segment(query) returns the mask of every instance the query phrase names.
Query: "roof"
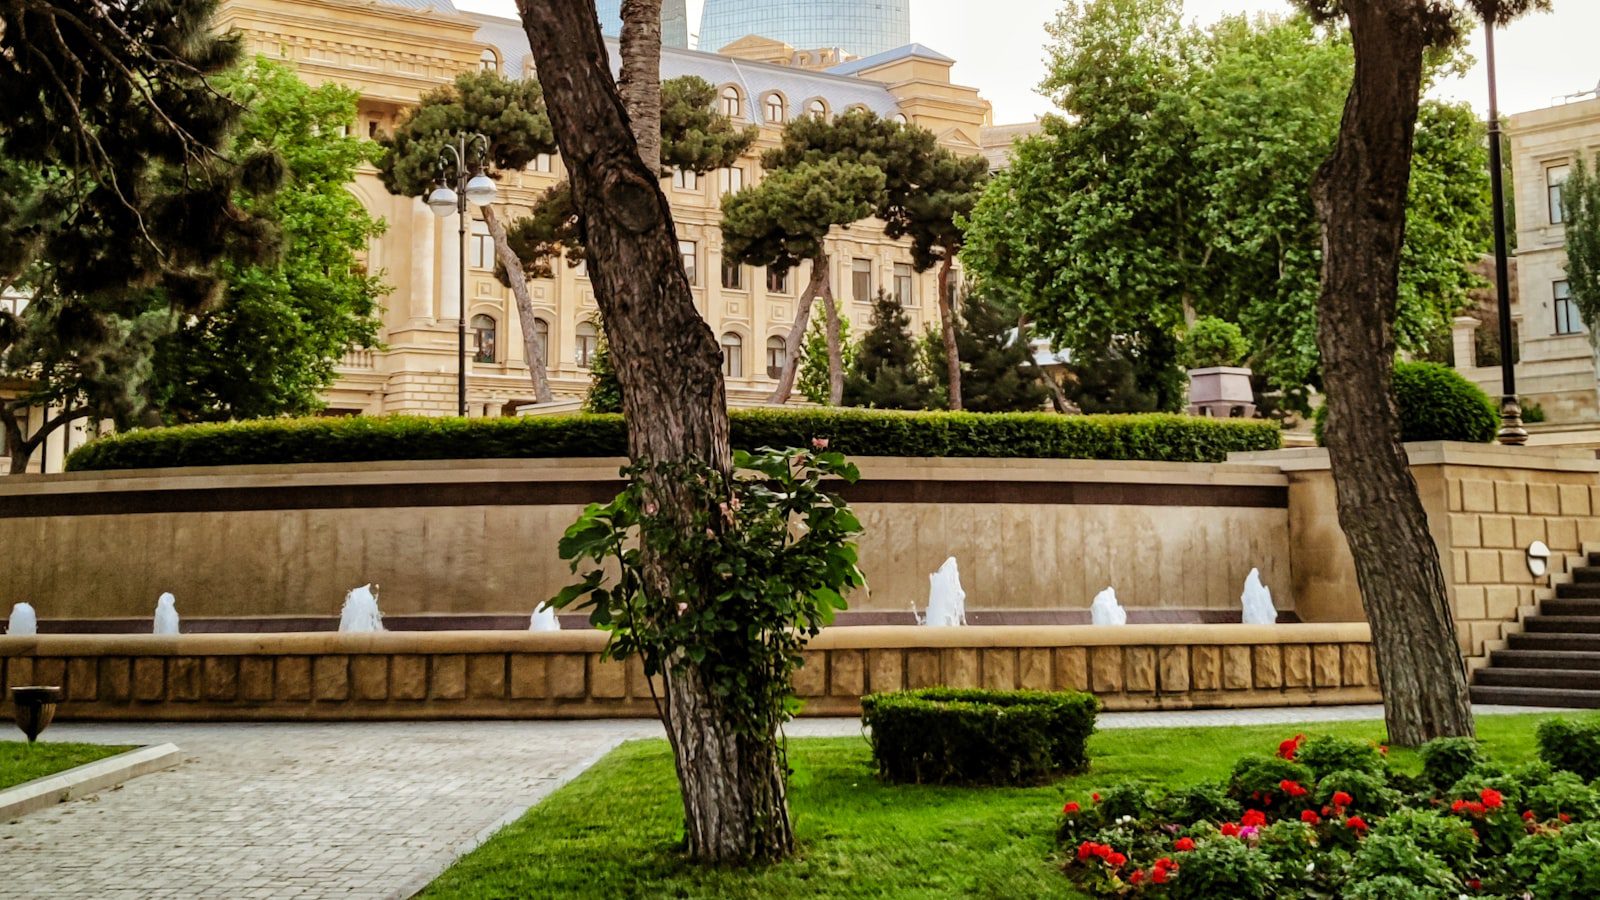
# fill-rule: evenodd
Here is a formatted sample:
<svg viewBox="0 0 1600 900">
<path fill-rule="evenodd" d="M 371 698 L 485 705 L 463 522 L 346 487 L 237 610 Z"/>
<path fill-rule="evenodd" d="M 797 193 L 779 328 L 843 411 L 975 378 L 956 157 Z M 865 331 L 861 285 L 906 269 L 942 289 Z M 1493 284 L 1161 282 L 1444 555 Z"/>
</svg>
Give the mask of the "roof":
<svg viewBox="0 0 1600 900">
<path fill-rule="evenodd" d="M 458 11 L 451 0 L 380 0 L 382 5 L 394 6 L 422 12 L 438 11 L 454 13 Z"/>
<path fill-rule="evenodd" d="M 944 63 L 954 64 L 956 60 L 919 43 L 912 43 L 863 58 L 854 60 L 832 67 L 825 71 L 837 75 L 852 75 L 893 62 L 908 58 L 919 58 Z"/>
<path fill-rule="evenodd" d="M 662 78 L 696 75 L 716 86 L 737 84 L 746 105 L 746 117 L 754 122 L 762 122 L 761 105 L 763 97 L 776 91 L 786 100 L 789 120 L 802 114 L 806 102 L 821 97 L 836 111 L 860 105 L 886 118 L 899 112 L 898 103 L 884 84 L 845 76 L 832 71 L 820 72 L 738 59 L 709 52 L 662 47 Z M 473 13 L 465 14 L 480 24 L 475 37 L 500 52 L 503 73 L 509 77 L 523 77 L 532 67 L 531 49 L 520 20 Z M 617 40 L 605 39 L 614 76 L 620 66 Z M 433 0 L 404 0 L 413 3 Z"/>
</svg>

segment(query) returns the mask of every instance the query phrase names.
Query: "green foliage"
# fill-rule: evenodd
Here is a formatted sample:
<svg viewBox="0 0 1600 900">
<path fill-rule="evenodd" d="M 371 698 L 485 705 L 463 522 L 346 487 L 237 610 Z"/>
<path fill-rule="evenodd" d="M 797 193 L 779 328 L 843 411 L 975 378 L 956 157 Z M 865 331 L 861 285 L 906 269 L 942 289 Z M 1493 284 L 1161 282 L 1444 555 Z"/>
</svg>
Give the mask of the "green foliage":
<svg viewBox="0 0 1600 900">
<path fill-rule="evenodd" d="M 1088 414 L 1111 413 L 1172 412 L 1181 409 L 1187 380 L 1185 373 L 1177 363 L 1178 345 L 1170 332 L 1151 327 L 1117 336 L 1108 345 L 1084 350 L 1073 350 L 1063 390 L 1069 400 Z"/>
<path fill-rule="evenodd" d="M 960 361 L 963 409 L 974 412 L 1018 412 L 1039 410 L 1046 400 L 1047 391 L 1034 368 L 1029 364 L 1031 351 L 1026 341 L 1018 338 L 1017 314 L 982 294 L 971 294 L 962 304 L 956 333 L 957 355 Z M 947 365 L 942 337 L 930 330 L 926 371 L 944 374 Z M 935 377 L 931 406 L 938 407 L 948 406 L 947 390 L 942 378 Z"/>
<path fill-rule="evenodd" d="M 1181 348 L 1182 364 L 1189 369 L 1241 366 L 1249 356 L 1250 346 L 1237 325 L 1217 317 L 1206 316 L 1199 318 L 1185 330 Z"/>
<path fill-rule="evenodd" d="M 1472 738 L 1438 738 L 1423 745 L 1418 751 L 1423 763 L 1423 778 L 1436 789 L 1443 791 L 1460 780 L 1483 761 L 1478 742 Z"/>
<path fill-rule="evenodd" d="M 559 554 L 581 578 L 550 601 L 551 607 L 589 609 L 591 625 L 610 632 L 604 655 L 616 661 L 639 657 L 646 676 L 691 677 L 716 686 L 720 710 L 735 733 L 768 741 L 795 710 L 791 682 L 806 643 L 846 605 L 845 594 L 866 584 L 857 564 L 856 538 L 862 526 L 842 499 L 821 489 L 825 479 L 854 483 L 860 474 L 840 453 L 816 449 L 735 451 L 734 464 L 740 475 L 730 479 L 702 464 L 644 463 L 623 470 L 630 485 L 609 504 L 591 504 L 559 541 Z M 675 563 L 669 589 L 657 594 L 644 569 L 649 552 Z M 691 510 L 692 522 L 677 522 L 661 506 L 674 503 Z"/>
<path fill-rule="evenodd" d="M 1335 793 L 1343 791 L 1354 799 L 1348 804 L 1350 810 L 1371 815 L 1386 815 L 1398 807 L 1403 798 L 1399 791 L 1389 786 L 1385 772 L 1350 769 L 1331 771 L 1317 780 L 1316 800 L 1321 803 L 1329 803 Z"/>
<path fill-rule="evenodd" d="M 1593 171 L 1589 162 L 1581 154 L 1576 158 L 1562 195 L 1566 258 L 1566 273 L 1569 291 L 1593 340 L 1600 327 L 1600 172 Z"/>
<path fill-rule="evenodd" d="M 1491 443 L 1498 432 L 1500 417 L 1494 403 L 1481 389 L 1452 368 L 1437 363 L 1397 362 L 1394 371 L 1393 386 L 1401 417 L 1402 441 L 1452 440 L 1479 443 Z M 1324 405 L 1317 410 L 1314 427 L 1316 438 L 1321 443 L 1328 407 Z"/>
<path fill-rule="evenodd" d="M 885 178 L 881 169 L 831 158 L 769 171 L 759 183 L 723 199 L 722 224 L 725 257 L 753 266 L 764 266 L 786 272 L 804 260 L 817 260 L 823 252 L 823 242 L 833 227 L 842 227 L 870 216 L 881 197 Z"/>
<path fill-rule="evenodd" d="M 1383 755 L 1372 743 L 1331 736 L 1314 736 L 1302 743 L 1296 752 L 1295 761 L 1311 769 L 1314 777 L 1321 779 L 1336 771 L 1349 770 L 1381 775 L 1387 768 Z"/>
<path fill-rule="evenodd" d="M 1236 762 L 1228 782 L 1228 796 L 1241 803 L 1252 802 L 1259 807 L 1266 795 L 1282 795 L 1281 782 L 1291 781 L 1308 786 L 1314 781 L 1313 773 L 1307 766 L 1275 756 L 1243 756 Z"/>
<path fill-rule="evenodd" d="M 1000 691 L 936 688 L 871 695 L 862 698 L 862 725 L 869 729 L 873 755 L 880 775 L 890 782 L 924 784 L 1027 784 L 1087 767 L 1086 741 L 1093 732 L 1098 702 L 1092 695 L 1072 692 Z"/>
<path fill-rule="evenodd" d="M 284 239 L 282 254 L 269 263 L 225 263 L 222 273 L 228 283 L 220 304 L 184 318 L 177 331 L 157 341 L 151 397 L 167 422 L 212 421 L 315 412 L 323 407 L 321 392 L 335 379 L 334 367 L 349 348 L 375 346 L 379 333 L 379 301 L 388 289 L 379 275 L 368 273 L 357 258 L 385 228 L 348 189 L 359 166 L 373 158 L 375 144 L 343 134 L 355 125 L 357 93 L 334 83 L 311 89 L 289 67 L 260 57 L 212 80 L 212 85 L 247 111 L 233 135 L 231 155 L 238 159 L 269 152 L 284 162 L 285 178 L 277 192 L 259 199 L 241 193 L 237 205 L 278 227 Z"/>
<path fill-rule="evenodd" d="M 715 169 L 733 166 L 761 133 L 757 126 L 739 126 L 717 108 L 717 89 L 703 78 L 691 75 L 665 79 L 661 85 L 662 166 L 668 170 L 675 168 L 704 174 Z"/>
<path fill-rule="evenodd" d="M 1600 819 L 1600 787 L 1588 785 L 1577 772 L 1561 771 L 1552 774 L 1551 778 L 1544 783 L 1525 786 L 1523 804 L 1541 820 L 1559 819 L 1563 815 L 1573 819 L 1588 821 Z"/>
<path fill-rule="evenodd" d="M 827 405 L 829 398 L 829 367 L 826 324 L 821 317 L 811 319 L 806 332 L 796 383 L 796 387 L 807 400 L 820 405 Z M 854 362 L 857 346 L 850 338 L 850 321 L 841 313 L 839 317 L 840 343 L 843 371 L 849 371 Z"/>
<path fill-rule="evenodd" d="M 1541 723 L 1537 731 L 1540 758 L 1554 768 L 1573 772 L 1587 780 L 1600 779 L 1600 717 L 1590 717 L 1582 719 L 1551 719 Z"/>
<path fill-rule="evenodd" d="M 1237 900 L 1263 900 L 1272 895 L 1272 871 L 1266 855 L 1252 852 L 1243 842 L 1227 839 L 1205 841 L 1193 851 L 1182 854 L 1179 875 L 1171 884 L 1169 894 L 1175 900 L 1214 900 L 1225 897 Z"/>
<path fill-rule="evenodd" d="M 489 174 L 520 171 L 542 153 L 554 153 L 557 149 L 540 84 L 535 79 L 510 79 L 494 71 L 471 71 L 460 73 L 452 84 L 435 89 L 422 97 L 418 105 L 406 111 L 392 133 L 379 140 L 382 150 L 377 165 L 385 187 L 396 196 L 425 197 L 433 188 L 446 146 L 456 146 L 459 135 L 483 134 L 489 146 L 469 148 L 465 163 L 471 172 L 483 151 Z"/>
<path fill-rule="evenodd" d="M 1600 896 L 1600 835 L 1591 834 L 1585 837 L 1564 842 L 1551 864 L 1543 868 L 1533 886 L 1533 895 L 1543 900 L 1590 900 Z"/>
<path fill-rule="evenodd" d="M 917 349 L 909 330 L 909 316 L 894 298 L 881 291 L 875 302 L 871 326 L 857 346 L 854 360 L 844 379 L 843 401 L 845 405 L 881 409 L 916 410 L 929 408 L 931 393 L 930 381 L 918 357 Z"/>
<path fill-rule="evenodd" d="M 564 257 L 569 267 L 575 267 L 587 257 L 581 241 L 577 210 L 572 195 L 570 182 L 564 180 L 544 191 L 535 201 L 529 215 L 518 218 L 507 229 L 507 242 L 514 255 L 522 262 L 525 276 L 531 278 L 554 278 L 554 259 Z M 505 271 L 497 264 L 497 276 L 505 283 Z"/>
<path fill-rule="evenodd" d="M 591 414 L 616 414 L 622 412 L 623 401 L 620 383 L 610 359 L 609 345 L 602 331 L 590 360 L 589 367 L 591 382 L 583 403 L 583 412 Z"/>
<path fill-rule="evenodd" d="M 1465 871 L 1471 867 L 1478 848 L 1478 839 L 1471 825 L 1463 819 L 1445 815 L 1435 809 L 1413 808 L 1399 809 L 1378 823 L 1373 835 L 1390 837 L 1435 857 L 1457 871 Z"/>
<path fill-rule="evenodd" d="M 1375 834 L 1362 842 L 1359 850 L 1354 854 L 1349 871 L 1350 878 L 1357 883 L 1370 883 L 1380 878 L 1397 878 L 1411 888 L 1421 890 L 1420 896 L 1442 898 L 1458 895 L 1464 886 L 1445 861 L 1415 844 L 1405 834 Z M 1372 896 L 1386 896 L 1381 893 Z"/>
</svg>

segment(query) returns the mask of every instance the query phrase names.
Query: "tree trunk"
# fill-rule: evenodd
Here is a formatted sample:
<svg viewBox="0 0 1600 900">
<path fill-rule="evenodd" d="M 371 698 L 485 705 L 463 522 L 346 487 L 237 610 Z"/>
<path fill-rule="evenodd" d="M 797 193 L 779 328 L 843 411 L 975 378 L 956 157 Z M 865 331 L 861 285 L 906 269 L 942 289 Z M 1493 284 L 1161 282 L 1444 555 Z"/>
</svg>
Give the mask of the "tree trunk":
<svg viewBox="0 0 1600 900">
<path fill-rule="evenodd" d="M 1028 336 L 1028 329 L 1031 321 L 1028 315 L 1024 313 L 1019 317 L 1016 330 L 1018 340 L 1027 350 L 1028 363 L 1042 383 L 1047 387 L 1054 412 L 1061 414 L 1069 414 L 1076 411 L 1061 386 L 1038 362 L 1031 350 L 1031 340 Z"/>
<path fill-rule="evenodd" d="M 938 298 L 942 335 L 947 365 L 948 410 L 958 411 L 963 409 L 961 378 L 961 368 L 956 337 L 953 305 L 950 298 L 949 285 L 952 263 L 951 257 L 947 254 L 941 262 L 937 281 Z"/>
<path fill-rule="evenodd" d="M 1411 0 L 1344 0 L 1355 51 L 1355 75 L 1334 152 L 1318 173 L 1312 190 L 1324 233 L 1323 285 L 1318 305 L 1318 344 L 1330 408 L 1324 431 L 1337 493 L 1339 520 L 1350 545 L 1373 640 L 1391 742 L 1413 747 L 1440 736 L 1471 736 L 1474 732 L 1467 684 L 1438 555 L 1401 440 L 1400 419 L 1392 388 L 1399 264 L 1405 228 L 1410 167 L 1425 48 L 1445 24 L 1442 13 Z"/>
<path fill-rule="evenodd" d="M 661 100 L 660 96 L 661 14 L 662 0 L 623 0 L 621 7 L 622 26 L 619 45 L 621 64 L 617 83 L 641 157 L 648 169 L 659 176 L 661 169 Z"/>
<path fill-rule="evenodd" d="M 491 205 L 482 208 L 483 217 L 493 241 L 498 262 L 505 272 L 517 306 L 526 358 L 537 403 L 551 403 L 553 398 L 548 378 L 547 361 L 538 340 L 536 318 L 522 263 L 510 247 L 505 227 Z"/>
<path fill-rule="evenodd" d="M 831 286 L 831 280 L 824 280 L 822 291 L 826 314 L 826 333 L 829 369 L 829 405 L 836 407 L 842 405 L 843 391 L 843 369 L 841 327 L 837 304 Z"/>
<path fill-rule="evenodd" d="M 15 475 L 24 473 L 32 451 L 24 442 L 20 423 L 15 411 L 8 407 L 0 405 L 0 427 L 4 432 L 9 455 L 9 474 Z"/>
<path fill-rule="evenodd" d="M 642 162 L 622 101 L 612 83 L 608 59 L 592 3 L 567 0 L 518 0 L 561 152 L 568 165 L 590 271 L 621 390 L 632 460 L 643 463 L 697 462 L 727 476 L 731 468 L 726 400 L 718 342 L 696 310 L 680 260 L 671 212 L 654 170 Z M 786 770 L 775 730 L 766 734 L 740 733 L 716 693 L 693 664 L 681 664 L 666 675 L 665 724 L 673 746 L 686 817 L 687 853 L 698 861 L 717 862 L 779 858 L 792 852 L 794 839 L 783 788 Z M 694 487 L 671 478 L 644 474 L 645 486 L 666 524 L 688 531 L 694 515 L 705 511 Z M 642 568 L 648 594 L 668 598 L 683 561 L 647 543 Z"/>
<path fill-rule="evenodd" d="M 827 279 L 829 263 L 828 253 L 824 251 L 812 259 L 812 273 L 807 285 L 798 302 L 794 322 L 789 333 L 785 348 L 786 358 L 780 381 L 769 402 L 776 405 L 786 404 L 791 396 L 803 352 L 812 306 Z"/>
</svg>

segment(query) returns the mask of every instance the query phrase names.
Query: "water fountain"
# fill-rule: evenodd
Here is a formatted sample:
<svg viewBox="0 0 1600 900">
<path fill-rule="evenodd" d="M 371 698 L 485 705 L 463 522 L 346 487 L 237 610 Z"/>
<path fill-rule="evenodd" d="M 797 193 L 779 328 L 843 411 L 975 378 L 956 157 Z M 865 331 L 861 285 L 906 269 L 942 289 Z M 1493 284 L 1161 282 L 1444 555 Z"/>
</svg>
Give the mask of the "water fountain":
<svg viewBox="0 0 1600 900">
<path fill-rule="evenodd" d="M 934 573 L 930 574 L 930 591 L 926 615 L 917 619 L 920 625 L 942 627 L 966 625 L 966 620 L 964 603 L 966 595 L 960 584 L 960 578 L 956 559 L 952 556 Z"/>
<path fill-rule="evenodd" d="M 535 610 L 531 617 L 529 630 L 537 632 L 560 631 L 561 627 L 554 608 L 542 602 Z"/>
<path fill-rule="evenodd" d="M 1252 568 L 1248 576 L 1241 596 L 1242 612 L 1242 623 L 1247 624 L 1273 624 L 1277 622 L 1278 614 L 1273 604 L 1270 590 L 1261 581 L 1258 569 Z"/>
<path fill-rule="evenodd" d="M 175 596 L 170 593 L 162 593 L 158 600 L 158 605 L 155 612 L 153 633 L 159 635 L 176 635 L 180 633 L 180 619 L 175 607 Z"/>
<path fill-rule="evenodd" d="M 1097 595 L 1092 602 L 1090 611 L 1092 623 L 1096 625 L 1109 625 L 1118 626 L 1125 625 L 1127 620 L 1126 610 L 1118 602 L 1113 587 L 1108 587 Z"/>
<path fill-rule="evenodd" d="M 11 636 L 20 637 L 37 635 L 37 618 L 34 608 L 28 603 L 22 602 L 14 605 L 9 617 L 6 633 Z"/>
<path fill-rule="evenodd" d="M 339 632 L 383 632 L 382 616 L 378 606 L 375 585 L 368 584 L 351 590 L 347 595 L 342 609 L 339 628 Z"/>
</svg>

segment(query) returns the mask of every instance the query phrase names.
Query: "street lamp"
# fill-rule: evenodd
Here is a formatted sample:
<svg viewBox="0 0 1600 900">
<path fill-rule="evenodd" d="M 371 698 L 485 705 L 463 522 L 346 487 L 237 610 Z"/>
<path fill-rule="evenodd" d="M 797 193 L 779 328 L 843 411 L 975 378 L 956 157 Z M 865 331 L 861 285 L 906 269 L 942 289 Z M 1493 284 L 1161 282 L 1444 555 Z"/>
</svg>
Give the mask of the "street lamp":
<svg viewBox="0 0 1600 900">
<path fill-rule="evenodd" d="M 426 200 L 427 204 L 441 220 L 453 214 L 459 215 L 459 237 L 460 255 L 458 295 L 458 415 L 467 416 L 467 361 L 466 350 L 467 310 L 466 306 L 468 202 L 483 208 L 494 202 L 497 195 L 495 182 L 484 173 L 489 143 L 484 134 L 458 134 L 454 144 L 445 144 L 439 158 L 439 172 L 435 187 Z M 476 147 L 478 151 L 472 174 L 468 175 L 468 155 Z"/>
<path fill-rule="evenodd" d="M 1501 417 L 1502 425 L 1498 433 L 1499 443 L 1510 446 L 1526 445 L 1529 434 L 1523 426 L 1520 404 L 1516 390 L 1513 356 L 1515 349 L 1513 341 L 1502 165 L 1501 132 L 1497 94 L 1495 59 L 1494 26 L 1492 20 L 1486 22 L 1486 60 L 1489 82 L 1488 136 L 1492 194 L 1496 273 L 1502 377 Z"/>
</svg>

